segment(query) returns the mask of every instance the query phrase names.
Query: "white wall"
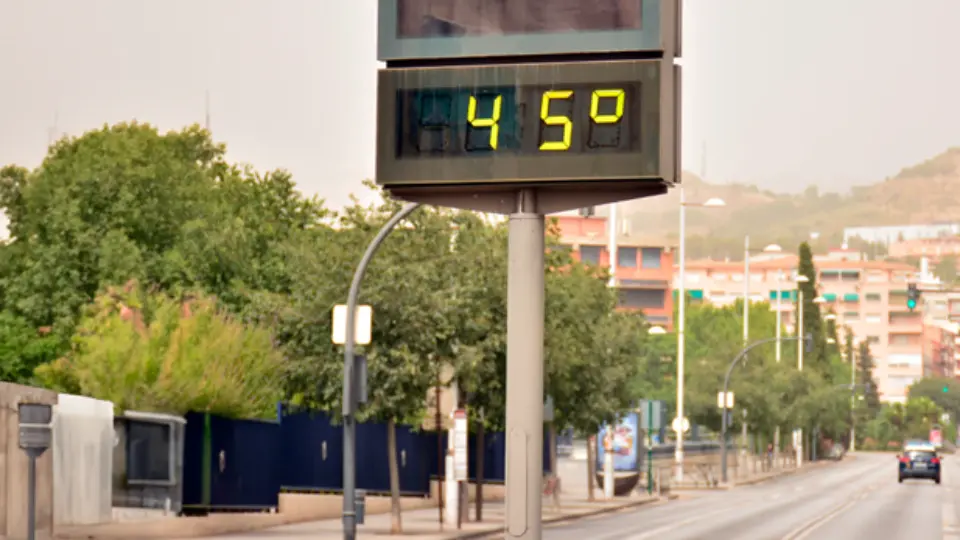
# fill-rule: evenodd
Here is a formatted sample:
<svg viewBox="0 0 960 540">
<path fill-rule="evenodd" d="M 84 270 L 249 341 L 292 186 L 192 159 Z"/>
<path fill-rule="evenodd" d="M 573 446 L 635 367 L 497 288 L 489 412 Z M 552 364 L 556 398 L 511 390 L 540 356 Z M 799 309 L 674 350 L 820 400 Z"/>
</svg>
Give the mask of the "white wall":
<svg viewBox="0 0 960 540">
<path fill-rule="evenodd" d="M 114 407 L 111 402 L 73 395 L 59 394 L 59 404 L 55 406 L 53 443 L 54 495 L 54 524 L 60 525 L 94 524 L 112 521 L 112 486 L 111 482 L 113 451 L 115 437 L 113 425 Z"/>
</svg>

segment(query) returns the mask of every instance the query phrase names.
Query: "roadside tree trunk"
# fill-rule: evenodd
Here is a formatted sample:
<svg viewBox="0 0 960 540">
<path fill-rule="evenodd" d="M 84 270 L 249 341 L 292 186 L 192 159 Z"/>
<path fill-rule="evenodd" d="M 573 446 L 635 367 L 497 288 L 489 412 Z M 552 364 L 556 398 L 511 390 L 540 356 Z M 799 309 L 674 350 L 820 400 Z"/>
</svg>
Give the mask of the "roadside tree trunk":
<svg viewBox="0 0 960 540">
<path fill-rule="evenodd" d="M 396 421 L 391 418 L 388 422 L 387 431 L 388 460 L 391 498 L 391 534 L 400 534 L 402 531 L 402 522 L 400 489 L 400 485 L 397 450 L 396 429 Z"/>
<path fill-rule="evenodd" d="M 595 447 L 594 445 L 595 437 L 590 436 L 587 441 L 587 458 L 588 490 L 587 501 L 595 501 L 595 485 L 596 465 L 595 461 L 596 457 Z"/>
<path fill-rule="evenodd" d="M 485 437 L 485 429 L 483 423 L 478 423 L 476 435 L 476 481 L 475 504 L 475 521 L 482 522 L 483 499 L 484 471 Z"/>
</svg>

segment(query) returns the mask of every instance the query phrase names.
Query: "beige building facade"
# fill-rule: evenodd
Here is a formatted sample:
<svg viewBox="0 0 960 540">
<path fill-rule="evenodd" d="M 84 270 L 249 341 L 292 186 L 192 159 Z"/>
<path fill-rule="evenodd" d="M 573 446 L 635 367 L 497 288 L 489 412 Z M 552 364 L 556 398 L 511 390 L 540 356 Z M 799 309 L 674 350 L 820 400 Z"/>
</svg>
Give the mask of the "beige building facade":
<svg viewBox="0 0 960 540">
<path fill-rule="evenodd" d="M 874 373 L 883 401 L 900 402 L 905 400 L 907 387 L 923 375 L 922 345 L 923 315 L 919 309 L 911 313 L 906 304 L 908 282 L 914 279 L 916 270 L 908 264 L 865 260 L 858 253 L 846 250 L 835 250 L 826 255 L 815 257 L 819 293 L 823 298 L 822 310 L 835 312 L 839 324 L 849 326 L 857 338 L 869 342 L 876 366 Z M 686 286 L 691 299 L 722 305 L 729 305 L 744 297 L 748 290 L 750 302 L 768 302 L 774 310 L 779 289 L 782 322 L 788 332 L 794 332 L 795 318 L 797 255 L 766 254 L 750 260 L 748 282 L 745 283 L 744 262 L 706 261 L 688 261 L 686 265 Z M 674 272 L 674 288 L 678 287 L 678 273 Z"/>
</svg>

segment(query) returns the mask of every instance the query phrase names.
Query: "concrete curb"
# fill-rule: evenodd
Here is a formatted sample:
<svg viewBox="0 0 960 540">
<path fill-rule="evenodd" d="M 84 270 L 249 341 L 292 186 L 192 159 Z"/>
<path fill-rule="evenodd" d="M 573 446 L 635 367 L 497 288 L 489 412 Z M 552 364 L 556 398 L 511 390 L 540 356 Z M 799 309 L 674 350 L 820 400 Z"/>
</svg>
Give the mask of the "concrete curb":
<svg viewBox="0 0 960 540">
<path fill-rule="evenodd" d="M 792 475 L 801 472 L 805 472 L 832 465 L 842 461 L 855 459 L 855 456 L 850 456 L 840 461 L 821 461 L 798 468 L 789 469 L 778 473 L 726 484 L 718 484 L 715 486 L 671 486 L 672 491 L 694 492 L 697 491 L 719 491 L 735 489 L 737 487 L 759 484 L 767 481 Z"/>
<path fill-rule="evenodd" d="M 554 524 L 575 521 L 586 518 L 613 513 L 625 510 L 639 507 L 657 502 L 676 499 L 678 495 L 670 494 L 656 498 L 652 498 L 638 501 L 633 501 L 619 505 L 600 508 L 592 510 L 547 518 L 542 519 L 542 524 Z M 505 528 L 500 526 L 483 531 L 475 531 L 454 537 L 451 540 L 483 539 L 494 535 L 505 533 Z"/>
</svg>

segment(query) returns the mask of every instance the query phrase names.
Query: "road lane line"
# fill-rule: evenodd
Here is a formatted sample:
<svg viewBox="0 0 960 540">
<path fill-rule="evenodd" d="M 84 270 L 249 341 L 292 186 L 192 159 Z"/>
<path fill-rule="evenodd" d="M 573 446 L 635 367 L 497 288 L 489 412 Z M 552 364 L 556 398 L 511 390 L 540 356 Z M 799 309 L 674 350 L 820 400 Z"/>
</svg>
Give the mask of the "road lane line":
<svg viewBox="0 0 960 540">
<path fill-rule="evenodd" d="M 643 540 L 657 537 L 666 532 L 672 531 L 708 518 L 717 515 L 727 512 L 736 507 L 735 505 L 710 512 L 700 514 L 694 517 L 668 524 L 655 529 L 649 530 L 637 535 L 626 536 L 621 540 Z"/>
<path fill-rule="evenodd" d="M 784 536 L 782 540 L 801 540 L 806 538 L 822 526 L 849 509 L 867 497 L 877 486 L 874 485 L 869 487 L 858 495 L 826 514 L 820 516 L 800 526 Z"/>
<path fill-rule="evenodd" d="M 958 526 L 956 507 L 955 503 L 950 495 L 947 495 L 947 500 L 943 501 L 942 506 L 942 531 L 944 540 L 953 540 L 960 539 L 960 530 Z"/>
</svg>

